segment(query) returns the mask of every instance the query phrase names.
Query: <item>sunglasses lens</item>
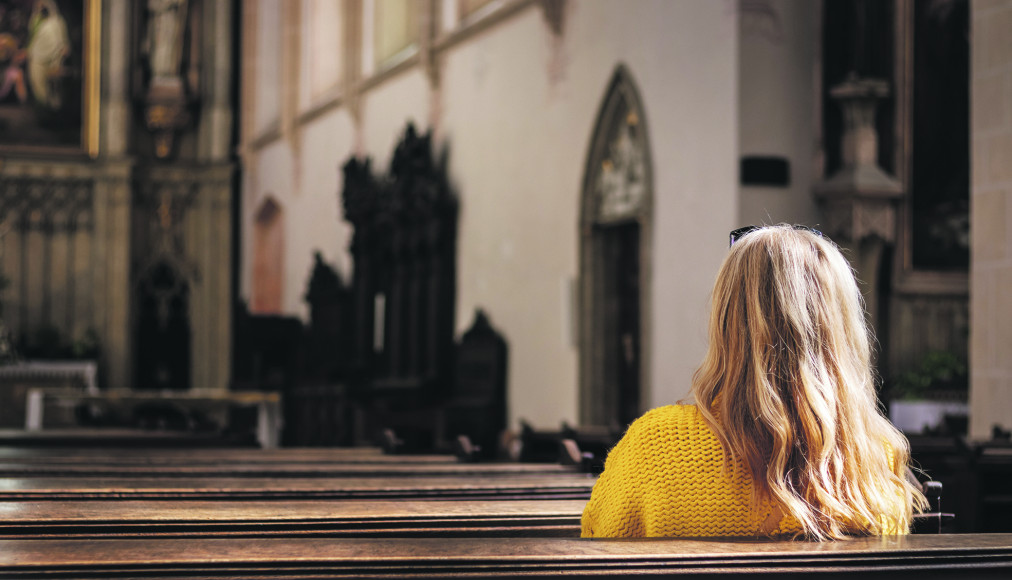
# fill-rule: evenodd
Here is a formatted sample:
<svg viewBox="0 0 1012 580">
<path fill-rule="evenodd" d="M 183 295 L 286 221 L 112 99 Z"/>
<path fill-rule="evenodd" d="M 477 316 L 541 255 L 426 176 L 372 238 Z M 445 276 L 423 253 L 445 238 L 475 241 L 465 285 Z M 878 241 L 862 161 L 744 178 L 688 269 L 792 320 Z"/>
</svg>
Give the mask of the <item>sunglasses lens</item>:
<svg viewBox="0 0 1012 580">
<path fill-rule="evenodd" d="M 731 231 L 729 235 L 729 247 L 741 238 L 755 230 L 760 229 L 760 226 L 749 225 Z M 800 230 L 804 230 L 812 233 L 819 237 L 825 237 L 821 231 L 802 225 L 795 225 L 793 229 Z"/>
<path fill-rule="evenodd" d="M 756 226 L 746 226 L 741 228 L 736 229 L 730 232 L 729 238 L 729 246 L 734 244 L 738 240 L 742 237 L 751 232 L 760 229 Z"/>
</svg>

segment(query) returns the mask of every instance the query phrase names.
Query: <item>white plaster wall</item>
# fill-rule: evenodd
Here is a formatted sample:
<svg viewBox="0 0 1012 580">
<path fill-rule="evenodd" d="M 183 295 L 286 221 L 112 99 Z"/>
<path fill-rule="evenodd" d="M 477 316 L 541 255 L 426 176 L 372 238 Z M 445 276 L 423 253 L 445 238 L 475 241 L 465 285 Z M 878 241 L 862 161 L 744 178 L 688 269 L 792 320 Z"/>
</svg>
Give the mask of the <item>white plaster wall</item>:
<svg viewBox="0 0 1012 580">
<path fill-rule="evenodd" d="M 302 0 L 302 16 L 300 32 L 301 49 L 298 104 L 300 111 L 305 110 L 318 102 L 322 96 L 335 91 L 340 83 L 343 72 L 344 12 L 346 3 L 342 0 Z"/>
<path fill-rule="evenodd" d="M 433 111 L 438 112 L 440 143 L 449 147 L 450 180 L 462 197 L 458 259 L 457 332 L 470 325 L 475 307 L 483 307 L 510 343 L 509 408 L 511 424 L 523 417 L 538 427 L 577 421 L 577 355 L 572 335 L 570 287 L 577 274 L 580 191 L 586 157 L 601 101 L 617 65 L 624 63 L 640 89 L 654 164 L 654 211 L 650 391 L 645 395 L 644 408 L 671 403 L 687 395 L 690 378 L 704 351 L 708 296 L 717 268 L 725 253 L 726 234 L 738 221 L 737 5 L 736 1 L 642 0 L 635 2 L 583 0 L 568 3 L 563 38 L 552 37 L 537 4 L 442 53 L 441 87 L 434 93 L 419 66 L 384 81 L 363 95 L 361 125 L 356 128 L 343 108 L 302 127 L 298 151 L 286 141 L 275 142 L 251 156 L 244 187 L 243 293 L 250 295 L 252 213 L 264 195 L 271 192 L 284 205 L 286 241 L 284 312 L 305 315 L 302 300 L 313 248 L 318 247 L 348 275 L 348 229 L 341 221 L 335 192 L 340 188 L 339 166 L 353 151 L 372 156 L 376 172 L 386 171 L 393 148 L 409 119 L 423 132 Z"/>
<path fill-rule="evenodd" d="M 282 313 L 308 318 L 308 309 L 303 299 L 313 264 L 313 253 L 319 249 L 327 262 L 338 269 L 345 281 L 349 280 L 351 265 L 347 251 L 351 229 L 343 219 L 343 210 L 340 205 L 341 165 L 352 153 L 354 133 L 352 121 L 345 110 L 335 110 L 306 125 L 294 137 L 299 145 L 298 149 L 292 148 L 295 141 L 279 140 L 259 151 L 252 166 L 247 168 L 243 204 L 242 297 L 249 301 L 252 287 L 252 259 L 254 214 L 269 194 L 282 206 L 285 250 Z"/>
<path fill-rule="evenodd" d="M 820 216 L 812 191 L 814 165 L 817 143 L 815 74 L 818 55 L 816 51 L 819 31 L 819 3 L 808 0 L 767 0 L 761 3 L 741 0 L 739 57 L 740 61 L 739 108 L 739 130 L 741 155 L 780 156 L 790 161 L 790 187 L 740 186 L 741 201 L 738 221 L 740 225 L 787 222 L 817 226 Z"/>
<path fill-rule="evenodd" d="M 451 177 L 463 196 L 458 261 L 458 329 L 470 323 L 475 306 L 484 307 L 510 343 L 509 389 L 511 422 L 523 417 L 535 425 L 552 427 L 577 418 L 577 353 L 570 339 L 568 283 L 578 275 L 578 231 L 580 190 L 589 142 L 602 98 L 617 64 L 625 63 L 641 91 L 654 162 L 655 201 L 651 391 L 646 397 L 645 408 L 670 403 L 686 395 L 690 377 L 704 351 L 707 297 L 738 210 L 736 200 L 737 108 L 736 104 L 737 20 L 733 2 L 629 2 L 570 2 L 562 46 L 553 42 L 539 10 L 529 10 L 446 54 L 442 88 L 443 133 L 450 147 Z"/>
<path fill-rule="evenodd" d="M 281 69 L 282 55 L 281 2 L 274 0 L 259 0 L 256 10 L 256 91 L 253 107 L 253 128 L 255 136 L 270 128 L 280 118 L 282 76 Z"/>
<path fill-rule="evenodd" d="M 343 182 L 342 165 L 353 153 L 354 125 L 346 110 L 337 110 L 322 116 L 313 123 L 304 127 L 301 136 L 299 198 L 292 203 L 292 228 L 285 239 L 293 250 L 285 253 L 291 257 L 286 266 L 285 311 L 308 317 L 308 308 L 303 299 L 313 264 L 313 253 L 318 249 L 328 264 L 337 268 L 347 285 L 351 275 L 351 261 L 348 252 L 352 229 L 344 220 L 340 192 Z"/>
<path fill-rule="evenodd" d="M 415 67 L 380 84 L 364 95 L 362 117 L 362 153 L 371 157 L 374 170 L 377 174 L 387 172 L 394 147 L 402 137 L 408 121 L 414 122 L 417 131 L 421 134 L 428 130 L 429 90 L 428 83 L 420 67 Z"/>
</svg>

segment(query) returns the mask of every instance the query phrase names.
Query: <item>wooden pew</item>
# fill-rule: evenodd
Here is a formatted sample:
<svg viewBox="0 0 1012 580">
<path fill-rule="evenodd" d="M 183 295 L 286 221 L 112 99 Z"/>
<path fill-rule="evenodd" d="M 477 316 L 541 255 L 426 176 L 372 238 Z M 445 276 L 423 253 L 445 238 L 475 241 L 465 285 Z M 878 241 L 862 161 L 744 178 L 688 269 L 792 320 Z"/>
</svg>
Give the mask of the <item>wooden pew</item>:
<svg viewBox="0 0 1012 580">
<path fill-rule="evenodd" d="M 201 448 L 212 447 L 233 448 L 252 447 L 252 442 L 241 438 L 230 439 L 217 433 L 194 433 L 182 431 L 173 431 L 120 428 L 62 428 L 33 430 L 15 429 L 0 429 L 0 446 L 25 448 L 76 447 L 128 448 L 152 448 L 156 447 L 177 448 Z"/>
<path fill-rule="evenodd" d="M 804 577 L 832 573 L 844 578 L 860 574 L 862 578 L 1008 578 L 1012 572 L 1012 534 L 966 534 L 864 538 L 834 542 L 768 541 L 741 539 L 655 539 L 635 541 L 556 538 L 428 538 L 251 538 L 143 539 L 22 539 L 0 540 L 0 575 L 19 578 L 146 577 L 171 578 L 498 578 L 588 578 L 690 574 L 694 577 Z"/>
<path fill-rule="evenodd" d="M 485 501 L 441 500 L 391 501 L 331 500 L 278 502 L 270 501 L 190 501 L 164 500 L 0 502 L 0 538 L 90 538 L 143 537 L 147 538 L 246 537 L 480 537 L 507 536 L 542 537 L 546 536 L 579 537 L 581 513 L 586 502 L 582 500 L 489 500 Z"/>
<path fill-rule="evenodd" d="M 207 448 L 185 449 L 163 448 L 110 449 L 101 447 L 62 448 L 58 447 L 44 448 L 0 447 L 0 461 L 9 461 L 47 463 L 167 463 L 172 464 L 189 463 L 245 463 L 286 461 L 296 463 L 393 463 L 404 464 L 427 463 L 455 463 L 455 456 L 447 454 L 417 455 L 387 455 L 378 447 L 332 448 L 285 448 L 271 449 L 249 448 Z"/>
<path fill-rule="evenodd" d="M 530 464 L 508 463 L 486 464 L 434 463 L 400 464 L 388 463 L 304 463 L 282 462 L 229 463 L 215 464 L 209 463 L 193 465 L 181 463 L 165 464 L 144 463 L 140 464 L 106 463 L 99 461 L 91 463 L 65 463 L 59 464 L 0 461 L 0 478 L 61 477 L 147 478 L 156 477 L 175 478 L 222 477 L 236 478 L 257 477 L 290 478 L 397 477 L 427 476 L 462 477 L 494 476 L 507 477 L 531 475 L 563 475 L 576 472 L 571 467 L 552 464 Z"/>
<path fill-rule="evenodd" d="M 976 488 L 976 498 L 979 515 L 979 530 L 987 532 L 1012 532 L 1012 483 L 1012 445 L 1007 441 L 993 441 L 981 446 L 975 460 Z"/>
<path fill-rule="evenodd" d="M 190 450 L 167 450 L 163 449 L 131 450 L 67 449 L 58 450 L 0 449 L 0 478 L 63 477 L 98 477 L 115 478 L 148 477 L 192 478 L 201 477 L 284 477 L 288 478 L 325 477 L 478 476 L 551 475 L 573 473 L 577 471 L 574 467 L 552 464 L 501 462 L 461 463 L 454 455 L 412 455 L 396 456 L 381 454 L 376 448 L 352 449 L 290 449 L 268 450 L 253 449 L 233 450 L 212 449 Z"/>
<path fill-rule="evenodd" d="M 0 478 L 0 501 L 18 501 L 168 499 L 187 500 L 243 500 L 378 499 L 414 500 L 419 499 L 588 499 L 595 477 L 576 473 L 519 475 L 507 477 L 491 475 L 452 477 L 432 475 L 393 477 L 193 477 L 153 478 L 147 477 L 113 478 L 90 477 Z"/>
</svg>

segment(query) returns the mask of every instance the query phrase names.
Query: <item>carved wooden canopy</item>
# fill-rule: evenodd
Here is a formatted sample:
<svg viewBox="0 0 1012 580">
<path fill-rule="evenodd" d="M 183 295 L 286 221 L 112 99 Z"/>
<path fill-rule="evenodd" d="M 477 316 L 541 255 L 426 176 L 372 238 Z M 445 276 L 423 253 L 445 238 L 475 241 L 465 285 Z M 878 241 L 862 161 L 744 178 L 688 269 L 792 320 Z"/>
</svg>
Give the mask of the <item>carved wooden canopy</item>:
<svg viewBox="0 0 1012 580">
<path fill-rule="evenodd" d="M 388 392 L 407 391 L 428 397 L 444 396 L 446 385 L 451 384 L 455 282 L 455 254 L 458 201 L 449 188 L 444 168 L 432 154 L 431 134 L 419 135 L 410 123 L 394 152 L 388 173 L 374 177 L 369 159 L 352 158 L 343 165 L 344 183 L 342 197 L 345 217 L 355 228 L 350 250 L 354 261 L 352 288 L 352 325 L 354 329 L 352 344 L 352 373 L 367 391 L 380 386 Z"/>
</svg>

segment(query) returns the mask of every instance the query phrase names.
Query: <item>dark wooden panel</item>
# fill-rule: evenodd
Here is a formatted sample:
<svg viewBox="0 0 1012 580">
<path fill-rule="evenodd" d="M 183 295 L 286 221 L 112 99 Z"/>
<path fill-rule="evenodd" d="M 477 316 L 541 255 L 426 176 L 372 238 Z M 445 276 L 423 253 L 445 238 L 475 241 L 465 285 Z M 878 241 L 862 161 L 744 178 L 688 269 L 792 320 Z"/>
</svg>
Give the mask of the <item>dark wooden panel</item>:
<svg viewBox="0 0 1012 580">
<path fill-rule="evenodd" d="M 380 536 L 415 537 L 455 536 L 462 537 L 521 535 L 526 537 L 549 536 L 579 537 L 580 517 L 586 500 L 496 501 L 449 501 L 431 500 L 401 501 L 300 501 L 278 502 L 256 501 L 231 502 L 215 501 L 127 501 L 96 501 L 0 502 L 0 537 L 62 537 L 93 538 L 135 536 L 150 537 L 266 537 L 289 536 L 372 537 Z"/>
<path fill-rule="evenodd" d="M 365 499 L 588 499 L 595 478 L 580 474 L 526 475 L 511 477 L 488 476 L 455 478 L 435 476 L 380 478 L 355 477 L 339 478 L 97 478 L 0 478 L 0 501 L 23 500 L 145 499 L 221 499 L 228 500 Z"/>
<path fill-rule="evenodd" d="M 32 539 L 0 540 L 0 574 L 22 578 L 139 577 L 184 578 L 264 578 L 517 577 L 608 577 L 692 573 L 695 577 L 725 575 L 757 576 L 810 575 L 821 573 L 856 574 L 866 577 L 966 578 L 971 577 L 1007 578 L 1012 569 L 1012 534 L 885 537 L 823 543 L 746 540 L 586 540 L 562 538 L 460 538 L 450 542 L 443 538 L 334 539 L 330 538 L 96 540 Z"/>
</svg>

